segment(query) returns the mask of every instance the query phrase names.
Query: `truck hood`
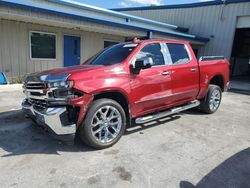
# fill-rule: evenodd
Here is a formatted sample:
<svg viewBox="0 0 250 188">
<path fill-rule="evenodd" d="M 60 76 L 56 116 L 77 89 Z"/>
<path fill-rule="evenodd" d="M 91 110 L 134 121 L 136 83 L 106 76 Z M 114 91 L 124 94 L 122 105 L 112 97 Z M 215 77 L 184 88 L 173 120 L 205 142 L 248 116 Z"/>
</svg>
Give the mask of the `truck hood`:
<svg viewBox="0 0 250 188">
<path fill-rule="evenodd" d="M 67 67 L 55 69 L 38 72 L 33 73 L 28 76 L 27 75 L 26 81 L 53 81 L 62 80 L 66 80 L 68 76 L 72 74 L 81 72 L 85 72 L 102 68 L 105 67 L 102 65 L 81 65 L 77 66 Z"/>
<path fill-rule="evenodd" d="M 98 69 L 104 66 L 102 65 L 81 65 L 77 66 L 74 66 L 61 68 L 49 70 L 44 71 L 40 72 L 36 72 L 30 75 L 34 76 L 51 75 L 56 75 L 67 74 L 71 74 L 80 72 L 93 70 Z"/>
</svg>

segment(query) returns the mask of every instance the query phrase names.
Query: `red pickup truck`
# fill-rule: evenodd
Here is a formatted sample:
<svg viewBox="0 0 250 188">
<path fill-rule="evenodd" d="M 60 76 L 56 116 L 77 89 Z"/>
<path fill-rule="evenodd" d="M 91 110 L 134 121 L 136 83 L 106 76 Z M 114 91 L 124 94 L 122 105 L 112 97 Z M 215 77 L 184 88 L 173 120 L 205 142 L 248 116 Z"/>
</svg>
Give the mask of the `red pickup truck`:
<svg viewBox="0 0 250 188">
<path fill-rule="evenodd" d="M 105 49 L 100 52 L 89 59 L 81 65 L 34 73 L 28 76 L 24 82 L 24 91 L 26 98 L 22 103 L 22 107 L 25 114 L 34 120 L 39 124 L 51 130 L 57 135 L 73 135 L 78 132 L 83 142 L 92 147 L 99 149 L 105 148 L 111 146 L 117 142 L 124 132 L 127 125 L 140 124 L 152 121 L 191 108 L 198 107 L 205 113 L 214 113 L 218 108 L 220 104 L 222 96 L 222 92 L 227 89 L 229 78 L 229 62 L 223 58 L 214 56 L 208 57 L 202 57 L 198 62 L 189 43 L 182 41 L 157 39 L 151 40 L 143 40 L 141 41 L 136 39 L 130 42 L 121 43 Z"/>
</svg>

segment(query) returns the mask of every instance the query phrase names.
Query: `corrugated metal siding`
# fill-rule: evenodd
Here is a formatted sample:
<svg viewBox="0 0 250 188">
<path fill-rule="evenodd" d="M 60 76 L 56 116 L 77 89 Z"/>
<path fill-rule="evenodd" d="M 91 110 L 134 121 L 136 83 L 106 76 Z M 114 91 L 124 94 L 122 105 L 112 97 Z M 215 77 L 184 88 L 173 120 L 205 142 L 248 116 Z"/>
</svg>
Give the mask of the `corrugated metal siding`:
<svg viewBox="0 0 250 188">
<path fill-rule="evenodd" d="M 0 70 L 6 72 L 9 78 L 16 78 L 21 77 L 28 73 L 61 67 L 63 67 L 63 40 L 64 34 L 71 35 L 77 35 L 81 37 L 81 61 L 85 60 L 95 53 L 102 49 L 104 47 L 103 41 L 107 39 L 118 41 L 124 41 L 124 37 L 117 36 L 98 33 L 93 32 L 77 31 L 68 29 L 53 27 L 46 26 L 37 24 L 26 23 L 22 22 L 0 19 Z M 56 60 L 30 60 L 29 31 L 41 31 L 48 32 L 56 34 Z"/>
<path fill-rule="evenodd" d="M 198 35 L 210 37 L 210 41 L 203 47 L 201 49 L 199 55 L 223 55 L 230 59 L 231 52 L 237 20 L 237 16 L 246 16 L 250 15 L 250 2 L 245 3 L 241 3 L 229 4 L 224 6 L 222 5 L 210 6 L 191 8 L 165 9 L 144 10 L 130 11 L 123 11 L 126 13 L 150 19 L 158 21 L 177 25 L 189 28 L 189 32 L 193 34 Z"/>
</svg>

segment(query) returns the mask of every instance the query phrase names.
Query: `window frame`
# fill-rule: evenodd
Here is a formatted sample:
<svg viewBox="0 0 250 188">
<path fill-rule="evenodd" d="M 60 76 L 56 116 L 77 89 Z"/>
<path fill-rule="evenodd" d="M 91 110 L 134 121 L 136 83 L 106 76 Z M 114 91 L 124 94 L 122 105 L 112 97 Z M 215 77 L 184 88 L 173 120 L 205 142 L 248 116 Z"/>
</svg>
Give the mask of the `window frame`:
<svg viewBox="0 0 250 188">
<path fill-rule="evenodd" d="M 165 47 L 167 50 L 166 55 L 172 66 L 184 65 L 189 64 L 192 60 L 192 56 L 189 49 L 186 44 L 182 43 L 178 43 L 164 42 Z M 175 64 L 173 63 L 171 55 L 168 47 L 167 44 L 171 44 L 184 45 L 185 48 L 188 56 L 189 58 L 189 59 L 186 63 L 180 64 Z"/>
<path fill-rule="evenodd" d="M 160 65 L 154 65 L 150 68 L 158 67 L 171 65 L 167 62 L 169 62 L 167 56 L 166 58 L 166 53 L 163 51 L 167 49 L 163 46 L 163 43 L 159 42 L 153 42 L 151 43 L 147 43 L 141 47 L 138 51 L 134 56 L 132 63 L 132 65 L 134 65 L 136 61 L 136 57 L 139 52 L 140 54 L 140 52 L 145 46 L 153 44 L 159 44 L 160 48 L 160 51 L 163 57 L 164 64 Z"/>
<path fill-rule="evenodd" d="M 29 46 L 30 56 L 30 60 L 34 60 L 47 61 L 56 61 L 57 59 L 57 34 L 55 33 L 46 32 L 40 31 L 30 30 L 29 33 Z M 54 35 L 55 37 L 55 58 L 32 58 L 32 50 L 31 41 L 31 37 L 32 33 L 39 33 L 43 34 Z"/>
</svg>

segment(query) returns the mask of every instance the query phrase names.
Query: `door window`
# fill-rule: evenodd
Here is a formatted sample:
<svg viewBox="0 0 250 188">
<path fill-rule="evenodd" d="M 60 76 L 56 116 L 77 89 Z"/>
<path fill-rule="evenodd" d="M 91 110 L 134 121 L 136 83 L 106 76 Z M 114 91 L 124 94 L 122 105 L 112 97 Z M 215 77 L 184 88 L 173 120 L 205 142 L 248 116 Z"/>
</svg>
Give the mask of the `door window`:
<svg viewBox="0 0 250 188">
<path fill-rule="evenodd" d="M 190 58 L 186 48 L 184 44 L 179 44 L 169 43 L 167 44 L 166 44 L 168 48 L 173 65 L 184 64 L 188 63 L 190 60 Z"/>
<path fill-rule="evenodd" d="M 74 55 L 75 55 L 79 54 L 77 53 L 78 51 L 78 40 L 76 39 L 74 39 Z"/>
<path fill-rule="evenodd" d="M 165 65 L 165 64 L 162 52 L 161 51 L 161 47 L 159 43 L 151 43 L 153 44 L 149 44 L 143 47 L 140 52 L 136 55 L 136 59 L 139 60 L 137 59 L 142 59 L 146 57 L 151 57 L 153 60 L 153 64 L 154 62 L 153 66 L 161 65 Z"/>
</svg>

